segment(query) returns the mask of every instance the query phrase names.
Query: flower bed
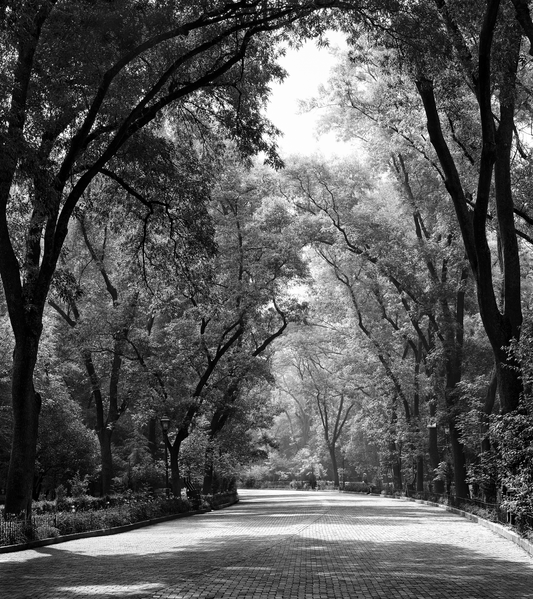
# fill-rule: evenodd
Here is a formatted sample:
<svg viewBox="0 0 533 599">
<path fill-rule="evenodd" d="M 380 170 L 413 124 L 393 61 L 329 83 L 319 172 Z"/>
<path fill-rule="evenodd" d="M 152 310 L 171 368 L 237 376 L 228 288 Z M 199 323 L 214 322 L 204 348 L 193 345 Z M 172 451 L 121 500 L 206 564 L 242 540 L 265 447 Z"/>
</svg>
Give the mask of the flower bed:
<svg viewBox="0 0 533 599">
<path fill-rule="evenodd" d="M 32 519 L 4 519 L 0 514 L 0 546 L 19 544 L 76 533 L 107 529 L 191 511 L 191 505 L 187 500 L 179 498 L 159 498 L 147 495 L 126 494 L 101 498 L 86 496 L 62 498 L 59 502 L 34 502 Z M 237 494 L 235 492 L 203 497 L 201 506 L 207 509 L 229 503 L 237 499 Z"/>
</svg>

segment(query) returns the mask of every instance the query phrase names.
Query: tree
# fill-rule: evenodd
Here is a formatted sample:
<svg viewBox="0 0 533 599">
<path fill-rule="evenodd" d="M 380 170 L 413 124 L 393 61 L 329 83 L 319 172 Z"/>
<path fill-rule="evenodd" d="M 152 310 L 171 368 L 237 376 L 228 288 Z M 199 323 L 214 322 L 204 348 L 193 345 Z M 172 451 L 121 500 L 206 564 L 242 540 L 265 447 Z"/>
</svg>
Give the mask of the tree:
<svg viewBox="0 0 533 599">
<path fill-rule="evenodd" d="M 213 192 L 212 213 L 218 252 L 209 264 L 204 264 L 204 273 L 211 273 L 202 282 L 191 276 L 166 308 L 169 319 L 163 342 L 166 357 L 165 385 L 181 401 L 173 402 L 170 393 L 165 408 L 174 421 L 177 432 L 167 444 L 171 459 L 173 493 L 179 489 L 179 454 L 181 446 L 199 416 L 206 415 L 209 420 L 208 440 L 212 443 L 235 413 L 240 399 L 256 382 L 269 376 L 269 347 L 286 329 L 290 321 L 298 319 L 303 309 L 287 290 L 290 283 L 306 276 L 305 266 L 299 254 L 301 243 L 299 232 L 292 229 L 292 216 L 279 198 L 275 197 L 264 173 L 259 169 L 248 172 L 232 152 L 228 152 L 224 172 Z"/>
<path fill-rule="evenodd" d="M 51 284 L 69 228 L 69 222 L 89 186 L 141 132 L 156 138 L 163 124 L 164 112 L 172 106 L 187 112 L 187 101 L 203 106 L 206 111 L 222 119 L 222 123 L 241 144 L 242 151 L 273 148 L 262 139 L 269 128 L 257 108 L 268 89 L 268 78 L 281 72 L 272 66 L 269 33 L 321 9 L 327 3 L 271 4 L 255 1 L 232 3 L 191 3 L 177 7 L 175 2 L 139 3 L 132 0 L 119 3 L 46 0 L 20 3 L 9 0 L 2 4 L 3 75 L 0 85 L 3 114 L 0 159 L 0 270 L 15 341 L 12 380 L 14 428 L 6 498 L 6 513 L 29 512 L 41 399 L 34 386 L 34 373 L 43 325 L 43 314 Z M 98 61 L 87 49 L 98 47 Z M 258 94 L 246 93 L 257 83 Z M 259 60 L 255 64 L 245 60 L 249 56 Z"/>
<path fill-rule="evenodd" d="M 386 52 L 389 68 L 395 74 L 393 88 L 403 90 L 405 81 L 417 90 L 425 116 L 431 146 L 423 145 L 425 153 L 438 170 L 447 193 L 452 202 L 467 256 L 476 284 L 481 317 L 494 354 L 501 408 L 504 413 L 516 409 L 521 391 L 520 367 L 508 350 L 513 339 L 519 339 L 522 319 L 520 259 L 515 214 L 529 224 L 531 220 L 526 211 L 516 206 L 515 163 L 529 164 L 530 159 L 516 126 L 531 122 L 528 108 L 530 67 L 521 50 L 522 37 L 531 35 L 529 8 L 522 2 L 515 2 L 516 16 L 510 3 L 502 3 L 498 0 L 472 3 L 435 0 L 436 2 L 388 8 L 370 24 L 371 37 Z M 494 276 L 489 221 L 496 218 L 500 260 L 503 276 L 502 285 Z M 489 211 L 493 200 L 494 212 Z"/>
<path fill-rule="evenodd" d="M 290 362 L 291 367 L 297 374 L 298 387 L 292 390 L 292 394 L 308 398 L 320 422 L 322 435 L 329 453 L 335 485 L 339 487 L 338 457 L 338 445 L 344 429 L 360 405 L 360 397 L 364 390 L 364 381 L 360 381 L 362 373 L 358 371 L 359 363 L 354 358 L 355 351 L 351 341 L 336 331 L 305 327 L 305 339 L 292 339 L 292 358 Z"/>
<path fill-rule="evenodd" d="M 113 253 L 107 245 L 107 232 L 105 228 L 101 246 L 97 250 L 95 233 L 89 230 L 84 216 L 79 214 L 78 233 L 83 239 L 89 258 L 85 260 L 79 259 L 76 279 L 76 292 L 62 293 L 66 304 L 64 309 L 52 295 L 49 303 L 72 331 L 69 341 L 70 349 L 83 365 L 91 391 L 89 405 L 93 402 L 95 411 L 95 428 L 100 445 L 101 463 L 101 494 L 110 494 L 113 475 L 112 442 L 113 433 L 119 419 L 127 409 L 131 399 L 131 388 L 123 382 L 124 359 L 131 359 L 129 354 L 134 354 L 133 360 L 138 360 L 142 356 L 131 351 L 131 346 L 135 347 L 135 326 L 138 319 L 139 290 L 131 290 L 131 283 L 134 278 L 134 270 L 126 270 L 119 274 L 109 264 L 109 254 Z M 108 297 L 108 305 L 101 300 L 104 292 Z M 89 266 L 92 262 L 97 272 L 91 272 Z M 63 269 L 62 273 L 74 275 L 71 271 Z M 96 277 L 100 277 L 104 288 L 97 282 Z M 107 382 L 107 394 L 104 388 Z"/>
<path fill-rule="evenodd" d="M 428 172 L 420 182 L 409 179 L 410 169 L 416 170 L 411 156 L 408 163 L 401 154 L 396 154 L 387 165 L 376 161 L 376 169 L 391 170 L 398 178 L 397 185 L 371 178 L 360 165 L 351 161 L 333 166 L 313 160 L 296 164 L 285 179 L 287 192 L 305 216 L 315 248 L 345 290 L 347 300 L 353 309 L 356 325 L 369 341 L 393 387 L 398 404 L 402 406 L 406 425 L 418 439 L 426 429 L 426 419 L 436 423 L 436 398 L 442 395 L 443 420 L 449 428 L 453 451 L 456 491 L 462 496 L 468 496 L 465 456 L 455 420 L 461 405 L 459 385 L 462 375 L 464 336 L 464 316 L 467 305 L 468 275 L 460 246 L 455 241 L 446 215 L 440 216 L 427 207 L 427 193 L 435 194 Z M 436 427 L 431 427 L 429 445 L 433 469 L 438 466 Z M 420 394 L 422 370 L 433 379 L 434 392 Z M 419 446 L 417 458 L 417 484 L 422 488 L 424 450 Z M 398 413 L 394 401 L 391 406 L 391 431 L 398 426 Z M 397 453 L 396 442 L 391 438 L 391 453 Z M 431 412 L 422 418 L 422 404 Z M 408 356 L 413 356 L 413 363 L 407 366 Z M 400 479 L 398 469 L 395 477 L 398 484 Z"/>
</svg>

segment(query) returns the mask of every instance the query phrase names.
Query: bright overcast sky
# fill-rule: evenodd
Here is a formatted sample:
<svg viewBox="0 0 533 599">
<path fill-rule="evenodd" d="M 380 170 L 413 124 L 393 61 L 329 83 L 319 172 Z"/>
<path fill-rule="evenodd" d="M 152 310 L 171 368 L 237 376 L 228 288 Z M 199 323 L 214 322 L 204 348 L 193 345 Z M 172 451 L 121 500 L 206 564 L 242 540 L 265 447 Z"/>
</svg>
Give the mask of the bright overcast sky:
<svg viewBox="0 0 533 599">
<path fill-rule="evenodd" d="M 267 112 L 269 119 L 285 134 L 278 141 L 282 156 L 293 154 L 307 155 L 321 152 L 324 156 L 347 153 L 348 149 L 346 144 L 336 141 L 334 135 L 330 134 L 317 139 L 315 128 L 320 112 L 316 109 L 308 113 L 299 114 L 298 100 L 307 100 L 318 95 L 319 86 L 327 83 L 331 70 L 336 60 L 328 48 L 318 48 L 315 42 L 309 41 L 298 51 L 288 50 L 286 56 L 279 60 L 288 74 L 283 83 L 273 85 L 271 99 Z M 340 46 L 344 41 L 335 34 L 331 34 L 331 46 Z"/>
</svg>

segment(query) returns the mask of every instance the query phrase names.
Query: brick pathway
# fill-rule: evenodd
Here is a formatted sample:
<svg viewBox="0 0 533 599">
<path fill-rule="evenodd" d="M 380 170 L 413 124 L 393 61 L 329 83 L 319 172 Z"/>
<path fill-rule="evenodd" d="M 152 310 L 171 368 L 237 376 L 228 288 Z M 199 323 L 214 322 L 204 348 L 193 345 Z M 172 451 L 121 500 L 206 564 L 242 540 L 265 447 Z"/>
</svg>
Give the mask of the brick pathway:
<svg viewBox="0 0 533 599">
<path fill-rule="evenodd" d="M 117 535 L 84 539 L 16 553 L 0 554 L 0 598 L 5 599 L 111 599 L 131 597 L 146 599 L 359 599 L 427 599 L 508 599 L 533 598 L 533 560 L 520 548 L 479 525 L 434 507 L 377 497 L 320 492 L 242 491 L 240 503 L 228 509 L 165 523 Z"/>
</svg>

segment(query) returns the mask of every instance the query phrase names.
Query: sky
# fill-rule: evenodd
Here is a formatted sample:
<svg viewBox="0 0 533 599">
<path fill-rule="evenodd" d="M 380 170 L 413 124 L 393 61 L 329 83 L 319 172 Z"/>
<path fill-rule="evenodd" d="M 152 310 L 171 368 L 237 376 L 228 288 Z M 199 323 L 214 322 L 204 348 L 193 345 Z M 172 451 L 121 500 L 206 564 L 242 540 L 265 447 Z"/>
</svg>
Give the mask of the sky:
<svg viewBox="0 0 533 599">
<path fill-rule="evenodd" d="M 272 86 L 272 95 L 267 111 L 267 116 L 284 134 L 278 142 L 283 158 L 291 154 L 308 155 L 318 153 L 326 156 L 347 154 L 350 149 L 350 145 L 336 140 L 333 134 L 322 135 L 318 140 L 315 129 L 320 113 L 320 108 L 304 114 L 299 111 L 298 100 L 307 100 L 318 95 L 319 86 L 327 83 L 332 68 L 336 60 L 328 48 L 319 48 L 314 41 L 309 41 L 299 50 L 288 49 L 286 56 L 280 59 L 281 64 L 289 74 L 283 82 Z M 343 46 L 343 40 L 333 33 L 329 38 L 332 46 Z"/>
</svg>

